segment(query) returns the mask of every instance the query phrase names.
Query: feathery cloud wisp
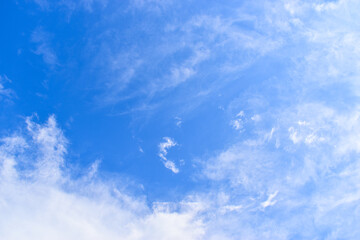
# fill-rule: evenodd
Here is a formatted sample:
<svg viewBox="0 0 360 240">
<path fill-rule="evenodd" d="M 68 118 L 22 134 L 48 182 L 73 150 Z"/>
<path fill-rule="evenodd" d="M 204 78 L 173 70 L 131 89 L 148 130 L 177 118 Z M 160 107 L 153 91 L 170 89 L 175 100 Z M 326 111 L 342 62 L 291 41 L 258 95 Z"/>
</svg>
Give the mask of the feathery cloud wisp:
<svg viewBox="0 0 360 240">
<path fill-rule="evenodd" d="M 168 148 L 169 149 L 177 145 L 177 143 L 172 139 L 168 137 L 165 137 L 163 138 L 165 141 L 159 144 L 159 156 L 162 160 L 165 167 L 169 169 L 174 173 L 178 173 L 179 171 L 174 162 L 168 159 L 166 156 L 168 152 Z"/>
</svg>

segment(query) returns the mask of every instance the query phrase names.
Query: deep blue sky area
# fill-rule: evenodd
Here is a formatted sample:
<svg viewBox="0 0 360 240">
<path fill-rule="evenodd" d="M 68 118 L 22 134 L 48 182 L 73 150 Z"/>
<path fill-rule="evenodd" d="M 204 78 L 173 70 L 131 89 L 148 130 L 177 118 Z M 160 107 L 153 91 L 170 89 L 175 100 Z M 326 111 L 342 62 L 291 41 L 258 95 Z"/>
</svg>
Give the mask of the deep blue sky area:
<svg viewBox="0 0 360 240">
<path fill-rule="evenodd" d="M 49 115 L 54 114 L 70 143 L 70 150 L 66 160 L 72 163 L 87 166 L 96 160 L 101 160 L 101 169 L 109 172 L 130 175 L 144 184 L 149 194 L 156 191 L 156 198 L 168 198 L 169 189 L 179 188 L 186 192 L 192 190 L 195 179 L 190 175 L 199 170 L 191 163 L 193 159 L 223 148 L 232 143 L 228 136 L 235 135 L 228 121 L 229 115 L 224 109 L 234 97 L 263 79 L 270 77 L 277 72 L 263 70 L 273 68 L 271 60 L 256 63 L 248 69 L 235 74 L 221 74 L 218 69 L 212 69 L 218 64 L 224 64 L 228 55 L 224 53 L 218 58 L 212 57 L 205 63 L 199 66 L 199 73 L 190 84 L 186 82 L 176 88 L 170 85 L 161 90 L 162 82 L 170 82 L 169 69 L 192 58 L 194 44 L 203 44 L 202 33 L 192 33 L 199 43 L 192 43 L 184 30 L 167 33 L 167 24 L 178 24 L 177 28 L 183 28 L 189 19 L 205 10 L 195 6 L 191 8 L 185 7 L 188 3 L 178 4 L 170 7 L 170 12 L 161 13 L 132 8 L 130 3 L 111 2 L 106 6 L 97 3 L 89 9 L 83 8 L 72 10 L 63 5 L 52 2 L 43 5 L 28 1 L 20 2 L 8 1 L 2 3 L 1 26 L 6 33 L 1 45 L 1 70 L 12 82 L 7 84 L 15 91 L 17 97 L 1 111 L 12 114 L 3 119 L 5 129 L 12 128 L 26 116 L 36 114 L 40 122 L 45 121 Z M 169 156 L 184 161 L 183 171 L 176 175 L 162 166 L 158 156 L 158 146 L 164 136 L 170 136 L 180 143 Z M 130 81 L 125 79 L 129 70 L 142 61 L 141 65 Z M 210 11 L 221 11 L 215 5 L 210 7 Z M 153 90 L 152 85 L 159 85 L 159 90 Z M 180 14 L 175 10 L 185 8 Z M 109 69 L 109 64 L 117 64 Z M 175 124 L 181 120 L 181 126 Z M 233 81 L 237 83 L 234 88 Z"/>
<path fill-rule="evenodd" d="M 35 115 L 43 123 L 51 114 L 55 114 L 57 120 L 69 140 L 70 148 L 66 161 L 86 167 L 96 160 L 101 160 L 101 169 L 108 172 L 129 175 L 145 185 L 148 193 L 156 192 L 156 198 L 171 198 L 168 194 L 172 188 L 181 188 L 182 192 L 192 190 L 195 179 L 189 176 L 197 169 L 192 166 L 191 159 L 223 147 L 232 142 L 225 138 L 232 132 L 231 126 L 226 121 L 226 113 L 219 108 L 228 102 L 251 83 L 243 73 L 237 76 L 226 76 L 218 88 L 209 85 L 220 77 L 217 73 L 201 73 L 196 82 L 174 89 L 170 86 L 159 93 L 147 93 L 151 88 L 143 85 L 159 84 L 169 78 L 169 68 L 179 62 L 185 61 L 192 56 L 192 48 L 185 45 L 172 47 L 172 41 L 184 41 L 182 34 L 170 33 L 166 36 L 166 19 L 177 24 L 184 22 L 194 13 L 202 10 L 195 8 L 186 10 L 181 14 L 176 14 L 175 9 L 161 17 L 156 13 L 148 12 L 143 9 L 131 9 L 130 3 L 110 3 L 106 7 L 96 4 L 90 9 L 81 9 L 72 10 L 60 4 L 50 3 L 43 5 L 28 1 L 9 1 L 1 3 L 1 27 L 6 34 L 1 39 L 1 71 L 12 81 L 7 83 L 17 95 L 3 108 L 2 131 L 13 128 L 21 122 L 25 116 Z M 158 156 L 158 146 L 164 136 L 170 136 L 180 142 L 169 156 L 187 163 L 179 174 L 175 175 L 162 166 Z M 143 54 L 146 61 L 127 87 L 123 87 L 122 76 Z M 237 88 L 229 91 L 226 81 L 235 80 L 241 82 Z M 197 97 L 199 90 L 213 91 L 212 95 L 218 95 L 214 99 L 206 95 Z M 110 60 L 105 58 L 117 57 L 115 69 L 107 69 Z M 163 45 L 165 53 L 161 52 L 159 45 Z M 106 96 L 113 95 L 112 91 L 118 91 L 116 96 Z M 180 127 L 175 124 L 179 121 L 183 122 Z M 158 47 L 159 53 L 151 52 Z M 114 99 L 107 103 L 108 98 Z M 210 59 L 215 63 L 217 59 Z"/>
</svg>

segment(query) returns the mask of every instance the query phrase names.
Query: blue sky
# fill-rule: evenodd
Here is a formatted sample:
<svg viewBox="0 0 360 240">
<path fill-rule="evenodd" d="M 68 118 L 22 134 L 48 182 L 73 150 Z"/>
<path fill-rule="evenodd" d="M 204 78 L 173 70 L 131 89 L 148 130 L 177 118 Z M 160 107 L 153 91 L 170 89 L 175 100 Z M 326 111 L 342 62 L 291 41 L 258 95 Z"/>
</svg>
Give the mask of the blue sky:
<svg viewBox="0 0 360 240">
<path fill-rule="evenodd" d="M 110 0 L 10 0 L 0 2 L 0 26 L 2 33 L 0 40 L 0 239 L 198 239 L 222 240 L 233 239 L 359 239 L 360 165 L 360 90 L 359 3 L 354 0 L 205 1 L 145 0 L 114 1 Z"/>
</svg>

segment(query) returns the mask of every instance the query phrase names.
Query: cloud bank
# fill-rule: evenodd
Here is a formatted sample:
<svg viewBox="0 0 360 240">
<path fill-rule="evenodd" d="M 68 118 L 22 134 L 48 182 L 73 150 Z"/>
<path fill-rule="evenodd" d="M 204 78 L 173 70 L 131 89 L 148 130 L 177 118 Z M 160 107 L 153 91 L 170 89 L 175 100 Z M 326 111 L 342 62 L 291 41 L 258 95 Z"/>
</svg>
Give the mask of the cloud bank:
<svg viewBox="0 0 360 240">
<path fill-rule="evenodd" d="M 133 196 L 123 192 L 121 184 L 117 186 L 99 179 L 91 171 L 79 177 L 74 177 L 71 168 L 67 167 L 65 162 L 67 145 L 67 141 L 62 132 L 57 126 L 54 116 L 51 116 L 46 123 L 42 124 L 35 123 L 31 118 L 27 118 L 27 131 L 2 138 L 0 149 L 0 209 L 1 213 L 0 222 L 0 238 L 9 240 L 15 239 L 97 239 L 200 239 L 204 232 L 201 220 L 194 218 L 196 212 L 193 208 L 185 207 L 175 212 L 163 207 L 148 207 L 143 196 Z"/>
</svg>

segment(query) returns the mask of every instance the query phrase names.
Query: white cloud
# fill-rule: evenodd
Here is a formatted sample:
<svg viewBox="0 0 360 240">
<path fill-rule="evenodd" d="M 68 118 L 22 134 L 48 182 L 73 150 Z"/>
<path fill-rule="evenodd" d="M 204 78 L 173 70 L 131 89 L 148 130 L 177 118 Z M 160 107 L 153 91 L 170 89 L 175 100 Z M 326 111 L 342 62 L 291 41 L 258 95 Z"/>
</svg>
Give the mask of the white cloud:
<svg viewBox="0 0 360 240">
<path fill-rule="evenodd" d="M 233 120 L 232 123 L 233 128 L 237 130 L 241 130 L 243 128 L 243 124 L 241 119 L 235 119 L 237 120 Z"/>
<path fill-rule="evenodd" d="M 164 166 L 169 169 L 174 173 L 178 173 L 179 171 L 179 169 L 178 169 L 173 161 L 166 159 L 166 161 L 163 157 L 164 162 Z"/>
<path fill-rule="evenodd" d="M 242 205 L 225 205 L 221 210 L 223 213 L 235 211 L 240 211 L 244 208 L 243 207 Z"/>
<path fill-rule="evenodd" d="M 292 64 L 288 70 L 289 75 L 279 80 L 266 82 L 268 84 L 285 86 L 274 91 L 278 86 L 261 89 L 266 84 L 259 86 L 259 94 L 270 89 L 271 94 L 267 96 L 269 103 L 263 112 L 257 111 L 264 121 L 256 125 L 246 140 L 233 144 L 211 158 L 203 161 L 203 177 L 210 181 L 213 187 L 205 194 L 197 193 L 198 201 L 203 203 L 206 227 L 205 239 L 289 239 L 293 238 L 326 239 L 357 239 L 360 233 L 356 225 L 360 218 L 358 209 L 359 199 L 359 169 L 360 135 L 358 93 L 359 64 L 358 25 L 354 20 L 358 18 L 359 3 L 352 1 L 339 1 L 316 6 L 312 1 L 278 1 L 265 10 L 266 20 L 252 19 L 252 23 L 260 25 L 259 29 L 245 33 L 237 29 L 234 18 L 202 16 L 193 19 L 184 29 L 192 34 L 193 28 L 205 29 L 209 40 L 206 44 L 211 45 L 212 38 L 221 47 L 232 45 L 225 49 L 238 49 L 237 53 L 252 53 L 256 56 L 267 54 L 282 45 L 293 46 L 292 56 L 284 59 Z M 232 123 L 237 130 L 244 126 L 242 122 L 244 117 L 241 113 Z M 218 192 L 226 192 L 227 198 L 218 201 Z M 172 141 L 165 141 L 164 152 L 168 153 L 166 146 L 172 146 Z M 216 56 L 216 52 L 210 46 L 211 54 Z M 279 55 L 284 54 L 280 48 Z M 243 60 L 239 58 L 236 65 Z"/>
<path fill-rule="evenodd" d="M 340 2 L 345 2 L 343 1 L 339 1 L 335 2 L 328 2 L 316 4 L 313 5 L 315 10 L 321 12 L 323 11 L 334 10 L 339 7 Z"/>
<path fill-rule="evenodd" d="M 350 90 L 359 94 L 359 85 L 357 79 L 359 72 L 360 49 L 357 43 L 360 38 L 360 36 L 357 30 L 359 26 L 357 19 L 360 6 L 359 1 L 349 0 L 341 0 L 337 1 L 289 1 L 292 5 L 296 6 L 294 12 L 295 17 L 301 21 L 303 25 L 292 26 L 291 31 L 291 38 L 302 42 L 304 51 L 296 53 L 297 57 L 293 58 L 296 64 L 296 68 L 294 71 L 294 76 L 299 82 L 301 88 L 310 87 L 309 83 L 316 84 L 323 87 L 338 83 L 344 83 L 353 85 Z"/>
<path fill-rule="evenodd" d="M 264 209 L 270 206 L 274 206 L 272 205 L 276 204 L 276 200 L 273 201 L 273 199 L 277 196 L 278 192 L 278 191 L 275 192 L 269 195 L 267 200 L 261 203 L 261 205 Z"/>
<path fill-rule="evenodd" d="M 179 171 L 174 162 L 168 159 L 167 158 L 166 156 L 168 152 L 168 148 L 169 149 L 177 145 L 177 143 L 172 139 L 168 137 L 165 137 L 163 138 L 165 141 L 159 144 L 159 156 L 162 160 L 165 167 L 169 169 L 174 173 L 178 173 Z"/>
<path fill-rule="evenodd" d="M 204 174 L 209 178 L 216 181 L 229 181 L 232 186 L 242 186 L 249 191 L 259 191 L 265 187 L 273 183 L 276 166 L 280 166 L 280 162 L 273 153 L 264 151 L 257 146 L 251 146 L 246 142 L 244 143 L 236 144 L 214 158 L 207 161 L 205 165 Z"/>
<path fill-rule="evenodd" d="M 244 126 L 244 124 L 245 118 L 244 120 L 245 115 L 243 111 L 241 111 L 236 115 L 236 119 L 232 120 L 231 123 L 231 124 L 235 130 L 241 130 L 239 131 L 243 130 Z"/>
<path fill-rule="evenodd" d="M 257 122 L 261 121 L 261 116 L 257 114 L 256 114 L 252 116 L 251 119 L 252 120 L 255 122 Z"/>
<path fill-rule="evenodd" d="M 35 240 L 48 239 L 121 239 L 137 240 L 154 239 L 202 239 L 204 232 L 202 221 L 195 217 L 196 211 L 189 209 L 179 209 L 175 211 L 154 211 L 149 209 L 142 196 L 136 196 L 128 194 L 123 190 L 124 182 L 114 185 L 109 181 L 101 180 L 93 174 L 96 169 L 97 162 L 84 177 L 72 177 L 72 171 L 64 166 L 67 142 L 62 132 L 57 126 L 55 119 L 52 115 L 44 125 L 33 122 L 30 118 L 27 119 L 28 133 L 23 135 L 14 135 L 2 138 L 0 145 L 0 212 L 0 238 L 8 240 L 23 239 Z M 169 145 L 164 144 L 165 152 Z"/>
<path fill-rule="evenodd" d="M 177 127 L 181 127 L 182 123 L 182 119 L 179 117 L 175 117 L 176 123 L 176 125 Z"/>
<path fill-rule="evenodd" d="M 167 150 L 177 145 L 177 143 L 175 141 L 168 137 L 164 137 L 165 142 L 163 142 L 159 144 L 159 148 L 160 152 L 164 154 L 165 155 L 167 154 Z"/>
<path fill-rule="evenodd" d="M 231 239 L 242 237 L 249 239 L 288 239 L 295 235 L 304 237 L 321 238 L 328 235 L 330 239 L 336 239 L 344 236 L 348 239 L 355 239 L 359 232 L 355 226 L 360 217 L 356 207 L 360 200 L 358 179 L 360 179 L 358 158 L 360 141 L 359 106 L 346 110 L 338 109 L 319 103 L 299 103 L 298 106 L 291 106 L 280 111 L 270 111 L 271 115 L 265 117 L 276 127 L 276 131 L 271 130 L 273 137 L 268 140 L 264 141 L 263 126 L 259 126 L 253 130 L 256 134 L 243 141 L 233 145 L 213 158 L 204 161 L 204 176 L 218 183 L 212 192 L 224 191 L 228 197 L 215 208 L 221 209 L 216 215 L 217 220 L 211 219 L 206 223 L 217 228 L 232 226 L 244 226 L 221 233 Z M 261 220 L 257 219 L 260 210 L 265 212 Z M 242 206 L 232 211 L 226 206 Z M 320 228 L 328 229 L 325 234 L 316 230 Z M 279 140 L 282 144 L 276 147 L 275 139 Z M 298 231 L 300 226 L 307 226 L 302 228 L 303 232 Z M 219 228 L 214 235 L 221 234 Z M 215 197 L 210 197 L 210 201 L 214 202 Z M 255 233 L 265 234 L 260 236 Z"/>
</svg>

